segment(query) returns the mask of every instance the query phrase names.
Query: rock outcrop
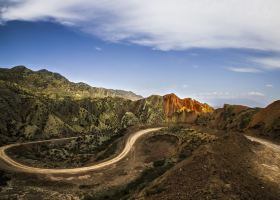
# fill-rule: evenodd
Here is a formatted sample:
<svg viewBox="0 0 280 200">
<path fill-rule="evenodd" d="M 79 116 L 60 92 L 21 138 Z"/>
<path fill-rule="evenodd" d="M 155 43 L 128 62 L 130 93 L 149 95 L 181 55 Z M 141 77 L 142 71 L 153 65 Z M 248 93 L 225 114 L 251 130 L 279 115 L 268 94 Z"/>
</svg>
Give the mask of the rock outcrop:
<svg viewBox="0 0 280 200">
<path fill-rule="evenodd" d="M 171 94 L 166 95 L 163 97 L 164 101 L 164 110 L 165 114 L 169 117 L 173 115 L 174 113 L 179 112 L 184 112 L 182 111 L 191 112 L 193 111 L 199 113 L 204 113 L 213 112 L 214 110 L 212 107 L 205 103 L 204 104 L 197 101 L 193 99 L 189 98 L 187 98 L 181 99 L 174 94 L 173 93 Z"/>
<path fill-rule="evenodd" d="M 214 111 L 212 107 L 205 103 L 201 103 L 193 99 L 189 98 L 181 99 L 174 94 L 170 94 L 166 95 L 163 97 L 163 102 L 164 112 L 167 117 L 168 121 L 177 122 L 182 122 L 193 123 L 197 118 L 198 114 L 205 113 L 210 113 Z"/>
</svg>

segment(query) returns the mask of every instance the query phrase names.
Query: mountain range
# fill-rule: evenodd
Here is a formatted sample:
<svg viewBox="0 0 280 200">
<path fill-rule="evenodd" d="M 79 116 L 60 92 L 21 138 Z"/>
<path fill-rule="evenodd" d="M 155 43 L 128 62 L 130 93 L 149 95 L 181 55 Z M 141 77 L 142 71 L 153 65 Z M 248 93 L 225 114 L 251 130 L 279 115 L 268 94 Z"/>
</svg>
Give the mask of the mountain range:
<svg viewBox="0 0 280 200">
<path fill-rule="evenodd" d="M 25 140 L 37 138 L 45 138 L 58 137 L 85 133 L 104 132 L 116 132 L 129 126 L 145 124 L 146 125 L 151 125 L 176 122 L 194 122 L 199 113 L 208 113 L 215 110 L 210 106 L 189 98 L 181 99 L 174 94 L 162 96 L 155 95 L 145 98 L 132 92 L 92 87 L 84 83 L 75 83 L 71 82 L 61 75 L 45 70 L 33 71 L 23 66 L 17 66 L 10 69 L 0 69 L 0 107 L 2 111 L 0 115 L 1 123 L 0 122 L 1 143 L 4 144 L 18 140 Z"/>
<path fill-rule="evenodd" d="M 17 66 L 10 69 L 0 68 L 0 80 L 9 82 L 20 86 L 27 89 L 33 93 L 43 95 L 52 98 L 67 96 L 77 99 L 86 98 L 86 97 L 90 98 L 114 97 L 119 97 L 132 100 L 138 100 L 144 97 L 129 91 L 108 89 L 103 88 L 93 87 L 81 82 L 79 83 L 75 83 L 71 82 L 61 75 L 57 73 L 54 73 L 44 69 L 37 71 L 33 71 L 29 69 L 24 66 Z"/>
</svg>

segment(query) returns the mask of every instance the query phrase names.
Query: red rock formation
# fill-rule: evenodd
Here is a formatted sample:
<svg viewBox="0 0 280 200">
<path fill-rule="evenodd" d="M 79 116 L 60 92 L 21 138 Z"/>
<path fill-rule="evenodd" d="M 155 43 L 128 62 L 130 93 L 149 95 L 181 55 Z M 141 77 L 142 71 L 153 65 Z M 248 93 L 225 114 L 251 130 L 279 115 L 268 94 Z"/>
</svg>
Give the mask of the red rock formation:
<svg viewBox="0 0 280 200">
<path fill-rule="evenodd" d="M 166 95 L 162 98 L 164 99 L 163 105 L 164 103 L 164 111 L 167 117 L 171 117 L 174 113 L 178 113 L 186 111 L 187 112 L 204 113 L 213 112 L 214 109 L 210 106 L 208 104 L 204 104 L 190 98 L 181 99 L 174 94 L 173 93 L 171 94 Z"/>
</svg>

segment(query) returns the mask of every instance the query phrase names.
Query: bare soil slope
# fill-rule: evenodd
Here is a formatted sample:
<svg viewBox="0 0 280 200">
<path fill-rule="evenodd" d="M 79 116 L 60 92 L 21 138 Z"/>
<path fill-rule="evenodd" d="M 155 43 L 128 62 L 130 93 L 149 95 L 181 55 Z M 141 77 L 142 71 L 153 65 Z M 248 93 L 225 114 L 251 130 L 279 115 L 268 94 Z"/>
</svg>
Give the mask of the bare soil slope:
<svg viewBox="0 0 280 200">
<path fill-rule="evenodd" d="M 202 147 L 189 159 L 187 159 L 174 167 L 161 177 L 157 179 L 148 187 L 137 194 L 137 198 L 142 199 L 180 200 L 220 199 L 247 199 L 262 200 L 267 199 L 275 200 L 280 198 L 279 182 L 272 181 L 264 175 L 258 166 L 261 166 L 262 161 L 258 155 L 265 150 L 263 149 L 254 150 L 260 146 L 251 142 L 239 134 L 235 133 L 220 138 L 219 140 L 211 144 Z M 266 152 L 265 156 L 267 160 L 275 160 L 274 155 Z"/>
<path fill-rule="evenodd" d="M 262 135 L 271 137 L 276 139 L 280 139 L 280 100 L 278 100 L 267 106 L 267 107 L 263 109 L 253 116 L 252 120 L 249 125 L 249 129 L 252 129 L 256 131 L 260 134 Z"/>
</svg>

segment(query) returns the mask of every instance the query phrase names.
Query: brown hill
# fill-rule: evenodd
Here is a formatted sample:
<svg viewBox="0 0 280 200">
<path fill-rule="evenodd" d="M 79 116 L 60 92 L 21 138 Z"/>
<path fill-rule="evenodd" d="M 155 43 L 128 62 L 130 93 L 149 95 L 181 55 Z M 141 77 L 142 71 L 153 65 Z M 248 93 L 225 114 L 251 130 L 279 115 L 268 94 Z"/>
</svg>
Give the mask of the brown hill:
<svg viewBox="0 0 280 200">
<path fill-rule="evenodd" d="M 261 134 L 267 136 L 280 139 L 280 100 L 278 100 L 269 105 L 265 108 L 261 110 L 253 116 L 253 117 L 249 125 L 249 129 L 256 130 Z"/>
<path fill-rule="evenodd" d="M 245 106 L 239 105 L 233 105 L 225 104 L 223 108 L 219 108 L 214 111 L 215 112 L 210 113 L 206 113 L 199 116 L 196 122 L 199 125 L 208 126 L 206 127 L 223 130 L 240 131 L 244 131 L 248 126 L 252 119 L 255 114 L 261 110 L 261 108 L 250 108 Z"/>
<path fill-rule="evenodd" d="M 279 199 L 279 190 L 277 185 L 265 179 L 260 178 L 255 169 L 257 164 L 251 160 L 256 159 L 259 165 L 264 161 L 257 160 L 261 157 L 258 152 L 252 151 L 254 145 L 244 138 L 241 134 L 228 132 L 226 137 L 222 136 L 217 140 L 209 144 L 201 146 L 200 148 L 192 152 L 191 156 L 179 163 L 162 175 L 154 180 L 146 187 L 142 191 L 138 193 L 134 199 L 145 200 L 193 200 L 201 200 L 214 199 L 218 200 L 249 199 L 259 200 L 268 199 L 273 200 Z"/>
<path fill-rule="evenodd" d="M 240 105 L 231 105 L 225 104 L 223 108 L 217 109 L 215 110 L 213 115 L 213 119 L 211 123 L 211 126 L 215 128 L 227 130 L 236 130 L 240 131 L 247 127 L 252 117 L 255 113 L 255 109 Z"/>
<path fill-rule="evenodd" d="M 271 138 L 280 140 L 280 100 L 278 100 L 269 105 L 265 108 L 250 108 L 245 106 L 239 105 L 233 105 L 225 104 L 223 108 L 217 108 L 214 112 L 210 113 L 204 113 L 200 115 L 196 121 L 197 125 L 202 125 L 211 128 L 223 130 L 238 131 L 243 131 L 247 132 L 248 131 L 253 134 L 256 134 L 269 137 Z"/>
</svg>

